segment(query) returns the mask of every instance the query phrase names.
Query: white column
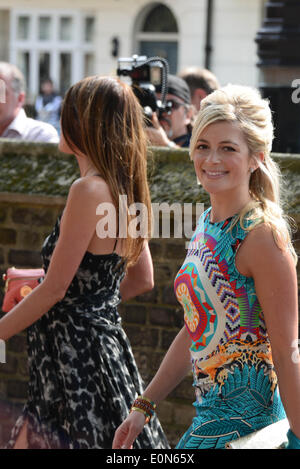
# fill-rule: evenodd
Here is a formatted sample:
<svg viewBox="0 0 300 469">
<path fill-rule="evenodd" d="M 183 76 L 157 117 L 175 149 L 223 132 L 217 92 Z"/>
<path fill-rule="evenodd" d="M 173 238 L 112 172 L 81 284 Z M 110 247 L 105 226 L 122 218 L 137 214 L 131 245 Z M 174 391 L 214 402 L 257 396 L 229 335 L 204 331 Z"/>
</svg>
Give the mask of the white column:
<svg viewBox="0 0 300 469">
<path fill-rule="evenodd" d="M 60 85 L 59 80 L 60 79 L 59 74 L 59 58 L 57 50 L 53 50 L 50 54 L 50 75 L 52 80 L 53 80 L 55 88 L 58 89 Z"/>
<path fill-rule="evenodd" d="M 38 51 L 36 50 L 32 50 L 31 49 L 30 54 L 29 81 L 28 87 L 29 91 L 29 95 L 28 98 L 33 99 L 38 94 L 39 88 L 39 66 L 38 68 L 39 58 Z"/>
<path fill-rule="evenodd" d="M 53 14 L 51 15 L 52 21 L 52 32 L 51 39 L 52 43 L 51 58 L 51 68 L 50 73 L 56 89 L 59 90 L 60 86 L 59 63 L 59 53 L 57 45 L 58 45 L 58 16 L 57 14 Z"/>
<path fill-rule="evenodd" d="M 73 34 L 72 41 L 75 46 L 71 52 L 72 61 L 71 66 L 71 85 L 83 78 L 84 68 L 82 46 L 84 38 L 83 29 L 84 26 L 83 17 L 79 11 L 73 17 Z"/>
</svg>

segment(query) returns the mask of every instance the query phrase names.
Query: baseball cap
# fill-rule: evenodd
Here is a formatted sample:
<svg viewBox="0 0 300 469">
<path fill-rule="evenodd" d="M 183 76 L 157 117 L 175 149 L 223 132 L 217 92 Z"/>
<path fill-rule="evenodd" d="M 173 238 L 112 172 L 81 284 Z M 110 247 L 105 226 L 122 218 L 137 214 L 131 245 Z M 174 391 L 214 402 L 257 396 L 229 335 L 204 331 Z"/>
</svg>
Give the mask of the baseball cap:
<svg viewBox="0 0 300 469">
<path fill-rule="evenodd" d="M 180 98 L 187 104 L 191 104 L 191 97 L 189 88 L 186 82 L 181 78 L 177 76 L 173 75 L 169 75 L 168 78 L 168 89 L 167 93 L 172 94 Z M 156 92 L 161 92 L 161 86 L 159 85 L 160 86 L 156 86 Z"/>
</svg>

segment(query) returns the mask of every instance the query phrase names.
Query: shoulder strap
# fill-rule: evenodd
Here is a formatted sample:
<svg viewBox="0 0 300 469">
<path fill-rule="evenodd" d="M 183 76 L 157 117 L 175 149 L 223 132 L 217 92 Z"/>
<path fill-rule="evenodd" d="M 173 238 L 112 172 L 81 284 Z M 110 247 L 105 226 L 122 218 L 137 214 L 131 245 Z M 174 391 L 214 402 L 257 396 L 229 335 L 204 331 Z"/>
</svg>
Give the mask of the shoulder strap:
<svg viewBox="0 0 300 469">
<path fill-rule="evenodd" d="M 114 253 L 117 245 L 118 239 L 118 238 L 116 238 L 113 250 Z"/>
</svg>

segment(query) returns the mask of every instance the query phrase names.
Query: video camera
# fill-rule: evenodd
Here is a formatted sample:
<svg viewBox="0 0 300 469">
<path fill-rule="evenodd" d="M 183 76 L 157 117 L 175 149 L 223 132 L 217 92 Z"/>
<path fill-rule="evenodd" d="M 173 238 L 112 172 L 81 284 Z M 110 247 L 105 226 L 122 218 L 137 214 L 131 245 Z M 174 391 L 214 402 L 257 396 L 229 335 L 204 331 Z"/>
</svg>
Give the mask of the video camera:
<svg viewBox="0 0 300 469">
<path fill-rule="evenodd" d="M 131 78 L 131 86 L 142 107 L 143 107 L 147 125 L 152 126 L 151 120 L 153 112 L 156 112 L 159 119 L 163 112 L 170 112 L 166 100 L 168 81 L 168 76 L 169 68 L 168 63 L 164 58 L 158 57 L 152 57 L 148 59 L 146 56 L 133 55 L 131 58 L 119 58 L 118 63 L 117 76 L 127 76 Z M 160 86 L 161 90 L 161 99 L 157 99 L 155 86 Z"/>
</svg>

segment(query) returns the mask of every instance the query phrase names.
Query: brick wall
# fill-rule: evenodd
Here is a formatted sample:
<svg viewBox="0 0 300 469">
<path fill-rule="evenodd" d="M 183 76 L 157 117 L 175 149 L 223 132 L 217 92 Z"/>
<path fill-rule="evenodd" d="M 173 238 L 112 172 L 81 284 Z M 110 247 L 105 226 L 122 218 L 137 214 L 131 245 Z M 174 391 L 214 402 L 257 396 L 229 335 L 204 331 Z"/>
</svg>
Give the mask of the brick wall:
<svg viewBox="0 0 300 469">
<path fill-rule="evenodd" d="M 40 248 L 43 241 L 53 224 L 64 203 L 64 199 L 60 197 L 52 198 L 32 196 L 5 194 L 0 194 L 0 274 L 1 278 L 6 269 L 11 266 L 28 268 L 41 266 Z M 21 410 L 27 394 L 27 382 L 28 378 L 26 344 L 26 331 L 11 338 L 6 344 L 6 364 L 0 364 L 0 446 L 6 442 L 10 434 L 10 430 Z M 0 304 L 2 304 L 3 292 L 3 286 L 1 282 L 0 295 Z"/>
<path fill-rule="evenodd" d="M 149 383 L 172 341 L 183 324 L 183 315 L 173 291 L 173 280 L 185 256 L 184 241 L 175 239 L 171 240 L 153 240 L 150 244 L 155 270 L 155 286 L 153 290 L 125 304 L 120 305 L 120 313 L 123 319 L 124 328 L 132 345 L 138 366 L 145 383 Z M 0 194 L 0 276 L 11 266 L 25 268 L 41 266 L 40 248 L 45 237 L 49 234 L 57 217 L 62 211 L 65 201 L 64 197 L 43 197 L 34 195 Z M 26 333 L 24 332 L 8 340 L 6 347 L 6 364 L 0 364 L 0 446 L 6 442 L 11 428 L 21 410 L 27 396 L 27 379 Z M 194 413 L 192 406 L 193 398 L 192 380 L 189 376 L 159 407 L 158 413 L 170 442 L 174 444 L 190 423 Z M 3 290 L 1 285 L 0 292 L 0 302 L 2 305 Z"/>
</svg>

